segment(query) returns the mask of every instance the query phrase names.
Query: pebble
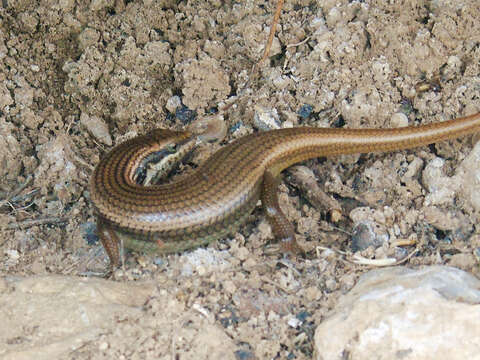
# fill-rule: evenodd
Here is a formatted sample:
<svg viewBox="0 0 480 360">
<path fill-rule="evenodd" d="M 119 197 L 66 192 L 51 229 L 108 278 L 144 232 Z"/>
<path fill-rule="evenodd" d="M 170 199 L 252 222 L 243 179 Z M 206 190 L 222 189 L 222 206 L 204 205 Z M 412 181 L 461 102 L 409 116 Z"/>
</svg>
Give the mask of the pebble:
<svg viewBox="0 0 480 360">
<path fill-rule="evenodd" d="M 302 321 L 301 321 L 295 317 L 291 318 L 287 322 L 289 326 L 293 328 L 298 328 L 302 323 Z"/>
<path fill-rule="evenodd" d="M 391 118 L 391 123 L 392 127 L 396 128 L 403 127 L 407 127 L 408 125 L 408 118 L 404 113 L 398 112 L 394 114 L 393 114 Z"/>
<path fill-rule="evenodd" d="M 307 104 L 303 104 L 299 110 L 298 111 L 298 115 L 304 119 L 307 119 L 311 114 L 313 110 L 313 108 L 311 105 Z"/>
<path fill-rule="evenodd" d="M 425 205 L 445 205 L 453 203 L 454 197 L 459 188 L 460 182 L 455 178 L 447 176 L 444 171 L 445 160 L 439 157 L 436 157 L 427 163 L 423 172 L 422 173 L 422 182 L 429 192 L 425 198 Z"/>
<path fill-rule="evenodd" d="M 469 154 L 457 169 L 455 177 L 460 184 L 459 189 L 470 204 L 474 207 L 475 211 L 480 211 L 480 165 L 479 167 L 480 159 L 480 142 L 477 143 Z"/>
<path fill-rule="evenodd" d="M 89 133 L 99 141 L 106 145 L 111 146 L 112 144 L 112 139 L 109 133 L 108 126 L 103 120 L 96 116 L 90 116 L 83 112 L 80 117 L 80 123 L 86 128 Z"/>
<path fill-rule="evenodd" d="M 279 117 L 278 113 L 276 109 L 271 109 L 260 106 L 255 106 L 254 123 L 256 127 L 262 131 L 267 131 L 280 128 L 280 124 Z"/>
<path fill-rule="evenodd" d="M 166 105 L 166 109 L 171 113 L 175 113 L 178 107 L 182 106 L 181 99 L 179 96 L 171 96 L 167 101 Z"/>
</svg>

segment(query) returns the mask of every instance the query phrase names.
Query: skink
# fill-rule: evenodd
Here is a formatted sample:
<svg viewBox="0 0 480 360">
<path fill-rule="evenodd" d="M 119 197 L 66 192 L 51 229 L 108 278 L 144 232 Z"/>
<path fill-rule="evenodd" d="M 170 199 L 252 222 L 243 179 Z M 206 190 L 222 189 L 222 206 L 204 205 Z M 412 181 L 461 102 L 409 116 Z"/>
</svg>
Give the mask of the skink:
<svg viewBox="0 0 480 360">
<path fill-rule="evenodd" d="M 391 151 L 412 148 L 480 131 L 480 113 L 453 120 L 414 127 L 387 129 L 342 129 L 301 127 L 282 129 L 248 135 L 223 147 L 190 174 L 171 184 L 144 186 L 137 184 L 138 169 L 150 156 L 166 153 L 165 163 L 171 162 L 170 156 L 183 147 L 176 144 L 188 145 L 195 139 L 195 135 L 187 131 L 182 132 L 160 129 L 127 141 L 115 147 L 100 161 L 93 174 L 90 184 L 90 194 L 97 219 L 97 232 L 110 259 L 111 266 L 116 267 L 120 261 L 120 243 L 124 248 L 136 251 L 163 253 L 179 252 L 209 243 L 233 232 L 250 215 L 260 198 L 275 237 L 280 241 L 283 250 L 289 252 L 299 252 L 293 227 L 279 207 L 276 191 L 281 171 L 293 164 L 312 158 L 345 154 Z"/>
</svg>

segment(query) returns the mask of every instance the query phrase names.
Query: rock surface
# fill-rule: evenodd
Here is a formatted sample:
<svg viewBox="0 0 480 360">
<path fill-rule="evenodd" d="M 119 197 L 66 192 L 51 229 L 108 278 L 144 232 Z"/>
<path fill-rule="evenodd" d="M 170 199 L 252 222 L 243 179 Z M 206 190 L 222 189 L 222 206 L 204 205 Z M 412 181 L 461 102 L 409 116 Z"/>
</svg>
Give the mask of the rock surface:
<svg viewBox="0 0 480 360">
<path fill-rule="evenodd" d="M 112 282 L 98 279 L 61 276 L 40 276 L 25 278 L 0 278 L 0 296 L 2 325 L 0 329 L 0 358 L 4 360 L 51 359 L 67 359 L 74 355 L 80 356 L 88 349 L 94 349 L 95 358 L 116 358 L 118 353 L 127 350 L 123 347 L 140 345 L 138 350 L 134 350 L 137 356 L 146 356 L 150 358 L 168 358 L 171 352 L 183 348 L 185 359 L 235 359 L 233 354 L 234 344 L 226 334 L 214 324 L 212 315 L 198 307 L 188 311 L 166 291 L 157 291 L 154 282 L 136 284 Z M 150 302 L 152 297 L 160 297 L 153 307 Z M 149 335 L 150 329 L 154 330 L 155 335 Z"/>
<path fill-rule="evenodd" d="M 415 270 L 404 268 L 393 268 L 371 271 L 363 275 L 356 286 L 347 294 L 341 298 L 333 311 L 318 327 L 315 334 L 316 360 L 329 360 L 349 358 L 357 360 L 378 359 L 397 359 L 448 360 L 479 359 L 480 337 L 471 334 L 480 334 L 480 280 L 467 273 L 454 268 L 433 266 Z"/>
</svg>

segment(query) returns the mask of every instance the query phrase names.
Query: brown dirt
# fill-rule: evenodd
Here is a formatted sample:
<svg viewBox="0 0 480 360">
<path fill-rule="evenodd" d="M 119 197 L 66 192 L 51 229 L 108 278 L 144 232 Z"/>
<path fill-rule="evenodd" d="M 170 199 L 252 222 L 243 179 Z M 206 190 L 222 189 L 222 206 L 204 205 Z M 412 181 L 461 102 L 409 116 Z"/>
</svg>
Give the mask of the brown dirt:
<svg viewBox="0 0 480 360">
<path fill-rule="evenodd" d="M 181 128 L 185 125 L 167 110 L 167 100 L 179 94 L 184 104 L 201 116 L 238 94 L 235 104 L 223 114 L 229 128 L 241 127 L 228 133 L 226 141 L 256 130 L 253 122 L 255 109 L 276 109 L 280 121 L 300 126 L 392 127 L 391 116 L 398 112 L 406 113 L 410 124 L 435 122 L 480 111 L 480 5 L 477 0 L 399 1 L 292 1 L 286 1 L 269 60 L 254 74 L 251 69 L 262 56 L 275 4 L 261 0 L 238 2 L 229 1 L 19 0 L 5 0 L 0 10 L 0 200 L 7 199 L 0 209 L 0 275 L 28 276 L 48 273 L 75 275 L 105 266 L 105 257 L 99 244 L 89 244 L 86 239 L 94 219 L 87 189 L 89 177 L 107 147 L 85 129 L 80 120 L 82 114 L 104 120 L 115 145 L 128 137 L 156 127 Z M 215 260 L 186 269 L 187 255 L 172 255 L 154 263 L 138 255 L 130 256 L 125 273 L 117 274 L 122 282 L 153 279 L 177 296 L 182 305 L 200 304 L 214 314 L 216 323 L 224 328 L 236 345 L 260 358 L 286 358 L 291 353 L 298 359 L 311 357 L 313 330 L 335 303 L 336 298 L 351 288 L 359 274 L 370 268 L 354 264 L 335 252 L 314 249 L 318 246 L 349 252 L 353 222 L 348 217 L 350 211 L 364 205 L 371 208 L 369 219 L 383 225 L 392 240 L 415 239 L 419 250 L 406 264 L 450 264 L 479 275 L 478 260 L 473 256 L 480 243 L 476 230 L 477 216 L 461 195 L 453 194 L 450 202 L 427 208 L 424 202 L 427 192 L 420 173 L 436 155 L 446 160 L 445 172 L 449 177 L 471 149 L 472 137 L 411 151 L 310 161 L 305 164 L 314 171 L 320 188 L 334 196 L 343 208 L 343 219 L 333 226 L 326 211 L 313 207 L 287 173 L 285 184 L 280 186 L 282 206 L 294 223 L 301 243 L 309 250 L 306 259 L 286 260 L 266 254 L 263 245 L 272 238 L 259 208 L 237 235 L 213 245 L 212 249 L 227 250 L 227 270 Z M 437 225 L 446 213 L 459 220 L 448 229 Z M 366 257 L 380 257 L 395 253 L 390 249 L 364 251 Z M 312 113 L 304 119 L 297 114 L 304 104 L 312 105 Z M 297 329 L 286 323 L 292 317 L 305 319 Z M 121 334 L 110 340 L 110 351 L 123 341 Z M 94 344 L 83 353 L 87 359 L 99 349 Z M 141 350 L 121 347 L 125 353 Z M 44 221 L 31 227 L 30 220 Z M 16 189 L 28 182 L 17 195 Z"/>
</svg>

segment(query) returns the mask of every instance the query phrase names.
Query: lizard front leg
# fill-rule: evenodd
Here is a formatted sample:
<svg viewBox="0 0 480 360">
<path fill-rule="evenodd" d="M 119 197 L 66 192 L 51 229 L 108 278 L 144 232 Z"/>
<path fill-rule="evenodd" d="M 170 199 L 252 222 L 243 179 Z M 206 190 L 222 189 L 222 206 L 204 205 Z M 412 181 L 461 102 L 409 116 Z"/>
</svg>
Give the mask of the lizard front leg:
<svg viewBox="0 0 480 360">
<path fill-rule="evenodd" d="M 264 174 L 263 179 L 261 198 L 263 207 L 267 218 L 272 228 L 273 235 L 280 243 L 281 250 L 284 252 L 294 254 L 302 253 L 303 251 L 296 241 L 295 232 L 293 226 L 282 211 L 279 205 L 277 192 L 280 179 L 280 175 L 275 175 L 271 170 L 267 169 Z"/>
</svg>

